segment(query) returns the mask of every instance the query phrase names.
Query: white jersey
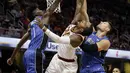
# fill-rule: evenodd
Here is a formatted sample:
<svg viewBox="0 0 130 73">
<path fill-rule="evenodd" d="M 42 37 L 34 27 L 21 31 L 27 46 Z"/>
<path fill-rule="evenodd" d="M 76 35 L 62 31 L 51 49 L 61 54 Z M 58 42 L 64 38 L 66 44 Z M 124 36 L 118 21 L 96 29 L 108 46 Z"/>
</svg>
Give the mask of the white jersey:
<svg viewBox="0 0 130 73">
<path fill-rule="evenodd" d="M 77 73 L 78 66 L 77 62 L 77 58 L 75 52 L 76 48 L 72 47 L 71 44 L 61 44 L 63 43 L 59 44 L 58 49 L 58 50 L 57 54 L 54 55 L 48 67 L 49 68 L 47 68 L 45 73 Z M 76 25 L 69 25 L 66 29 L 61 37 L 68 37 L 73 34 L 75 34 L 70 30 Z M 60 59 L 59 59 L 58 55 L 63 58 L 68 59 L 73 59 L 76 61 L 72 62 L 67 62 Z"/>
<path fill-rule="evenodd" d="M 64 58 L 67 59 L 76 59 L 75 51 L 77 47 L 75 48 L 70 45 L 72 44 L 59 44 L 58 50 L 58 54 L 59 56 Z M 64 32 L 61 37 L 69 37 L 70 35 L 75 34 L 70 30 L 74 27 L 76 26 L 74 25 L 72 25 L 72 24 L 68 26 Z"/>
</svg>

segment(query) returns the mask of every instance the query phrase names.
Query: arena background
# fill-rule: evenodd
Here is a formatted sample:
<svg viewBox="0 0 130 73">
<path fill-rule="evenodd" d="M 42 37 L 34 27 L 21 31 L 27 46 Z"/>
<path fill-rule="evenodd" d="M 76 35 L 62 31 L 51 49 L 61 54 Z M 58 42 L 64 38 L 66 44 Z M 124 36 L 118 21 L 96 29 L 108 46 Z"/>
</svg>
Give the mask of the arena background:
<svg viewBox="0 0 130 73">
<path fill-rule="evenodd" d="M 112 73 L 113 68 L 118 67 L 121 71 L 121 73 L 130 73 L 129 67 L 130 69 L 130 63 L 129 59 L 130 55 L 129 53 L 130 49 L 130 38 L 129 40 L 130 34 L 130 3 L 129 5 L 130 1 L 128 0 L 87 0 L 88 2 L 88 15 L 89 13 L 91 23 L 95 26 L 99 23 L 100 20 L 108 20 L 112 22 L 113 31 L 111 32 L 109 36 L 111 43 L 110 51 L 115 50 L 114 55 L 111 56 L 108 54 L 105 59 L 105 64 L 104 66 L 107 72 L 108 73 Z M 26 11 L 24 8 L 26 7 L 25 3 L 32 3 L 37 2 L 40 8 L 40 9 L 45 10 L 47 6 L 46 1 L 47 0 L 4 0 L 0 0 L 0 38 L 1 36 L 0 43 L 0 73 L 24 73 L 24 70 L 22 62 L 22 58 L 23 54 L 26 49 L 26 48 L 21 49 L 18 54 L 17 54 L 15 63 L 11 66 L 8 66 L 6 62 L 9 57 L 10 57 L 15 46 L 11 47 L 10 46 L 11 43 L 9 44 L 5 41 L 9 41 L 11 40 L 6 40 L 1 42 L 1 40 L 7 37 L 11 39 L 17 38 L 19 40 L 26 31 L 28 27 L 28 23 L 30 22 L 26 17 L 25 13 Z M 51 28 L 55 34 L 61 35 L 64 30 L 68 25 L 71 21 L 73 17 L 73 15 L 75 11 L 75 1 L 77 0 L 62 0 L 61 5 L 61 13 L 54 13 L 52 18 L 51 27 Z M 56 52 L 49 51 L 45 51 L 46 59 L 44 63 L 44 70 L 47 67 L 52 57 Z M 79 66 L 80 64 L 80 55 L 81 54 L 77 54 L 79 62 Z M 80 53 L 80 50 L 76 50 L 79 52 L 77 53 Z M 16 44 L 16 42 L 12 42 L 12 43 Z"/>
</svg>

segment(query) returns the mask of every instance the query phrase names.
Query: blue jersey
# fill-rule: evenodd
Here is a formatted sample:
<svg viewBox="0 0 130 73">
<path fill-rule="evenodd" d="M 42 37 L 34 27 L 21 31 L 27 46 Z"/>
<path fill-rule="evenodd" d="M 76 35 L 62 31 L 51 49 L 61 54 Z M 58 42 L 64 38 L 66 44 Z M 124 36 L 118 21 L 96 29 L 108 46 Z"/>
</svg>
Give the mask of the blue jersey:
<svg viewBox="0 0 130 73">
<path fill-rule="evenodd" d="M 39 62 L 43 60 L 37 57 L 37 51 L 36 53 L 37 49 L 40 49 L 44 36 L 43 30 L 36 24 L 36 20 L 34 19 L 30 24 L 30 30 L 31 28 L 30 32 L 31 40 L 29 45 L 28 48 L 24 54 L 24 60 L 23 58 L 25 69 L 26 67 L 26 73 L 38 73 L 37 64 L 38 66 L 37 59 L 41 60 Z M 42 69 L 38 68 L 40 69 L 40 72 L 42 72 Z M 39 66 L 43 66 L 41 64 L 41 62 Z M 41 52 L 40 53 L 41 55 Z"/>
<path fill-rule="evenodd" d="M 82 57 L 82 68 L 84 68 L 88 66 L 91 66 L 95 64 L 103 64 L 104 62 L 104 55 L 106 55 L 101 53 L 103 52 L 97 52 L 99 51 L 95 52 L 83 52 Z M 87 44 L 95 44 L 97 42 L 101 41 L 103 39 L 109 40 L 108 39 L 105 35 L 103 38 L 100 38 L 96 36 L 96 32 L 94 32 L 87 38 L 86 38 L 84 43 Z M 86 47 L 86 49 L 87 49 L 87 48 Z"/>
<path fill-rule="evenodd" d="M 43 30 L 41 29 L 40 28 L 35 22 L 35 20 L 31 22 L 31 27 L 30 25 L 31 33 L 31 40 L 29 45 L 28 50 L 34 50 L 40 48 L 40 46 L 42 42 L 43 37 L 44 35 L 43 34 Z"/>
</svg>

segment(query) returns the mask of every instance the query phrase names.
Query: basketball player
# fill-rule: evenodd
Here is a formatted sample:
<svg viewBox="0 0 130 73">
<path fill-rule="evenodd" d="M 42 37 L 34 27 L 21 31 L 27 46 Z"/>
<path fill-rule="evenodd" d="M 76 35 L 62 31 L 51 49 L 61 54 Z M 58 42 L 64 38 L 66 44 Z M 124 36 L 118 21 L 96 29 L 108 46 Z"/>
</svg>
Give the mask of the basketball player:
<svg viewBox="0 0 130 73">
<path fill-rule="evenodd" d="M 89 34 L 88 31 L 92 31 L 91 24 L 86 21 L 87 17 L 87 15 L 85 7 L 83 4 L 84 1 L 82 0 L 77 0 L 77 4 L 76 9 L 74 20 L 73 19 L 72 24 L 69 25 L 64 32 L 61 37 L 55 34 L 48 29 L 43 25 L 42 25 L 43 23 L 39 21 L 39 25 L 43 30 L 47 36 L 53 40 L 54 42 L 59 43 L 57 54 L 54 55 L 45 73 L 77 73 L 78 64 L 77 63 L 77 58 L 75 54 L 75 51 L 78 46 L 82 43 L 84 39 L 82 35 L 86 35 Z M 78 7 L 79 5 L 80 4 L 83 6 Z M 45 20 L 43 19 L 44 21 L 42 22 L 45 22 Z"/>
<path fill-rule="evenodd" d="M 36 65 L 36 57 L 37 59 L 36 54 L 36 50 L 40 49 L 41 48 L 43 49 L 45 47 L 41 47 L 42 44 L 42 41 L 45 42 L 44 45 L 45 43 L 46 45 L 46 41 L 43 41 L 45 39 L 46 40 L 43 32 L 39 27 L 37 24 L 37 20 L 35 19 L 31 22 L 30 23 L 30 28 L 28 30 L 17 45 L 13 52 L 13 53 L 9 59 L 7 60 L 7 64 L 10 65 L 12 65 L 14 58 L 16 54 L 24 43 L 26 42 L 30 35 L 31 39 L 31 41 L 27 50 L 25 51 L 24 56 L 24 64 L 26 71 L 26 73 L 41 73 L 42 71 L 42 69 L 43 68 L 37 68 Z M 58 5 L 60 1 L 61 0 L 56 0 L 48 10 L 46 10 L 46 11 L 43 15 L 43 11 L 38 9 L 36 6 L 31 7 L 30 12 L 31 13 L 31 12 L 35 14 L 31 14 L 33 15 L 38 15 L 35 17 L 40 19 L 44 18 L 45 20 L 50 18 L 48 16 L 52 14 L 55 9 Z M 41 69 L 40 71 L 39 69 L 40 69 Z"/>
<path fill-rule="evenodd" d="M 108 22 L 103 22 L 101 21 L 97 26 L 97 31 L 92 33 L 91 35 L 87 36 L 86 37 L 80 47 L 83 51 L 82 58 L 82 64 L 81 68 L 80 73 L 105 73 L 104 67 L 102 66 L 104 63 L 104 59 L 105 53 L 108 49 L 110 46 L 110 42 L 107 37 L 106 34 L 107 36 L 107 34 L 111 29 L 110 23 Z M 86 4 L 86 0 L 84 0 L 85 6 Z M 89 22 L 89 19 L 88 20 Z"/>
</svg>

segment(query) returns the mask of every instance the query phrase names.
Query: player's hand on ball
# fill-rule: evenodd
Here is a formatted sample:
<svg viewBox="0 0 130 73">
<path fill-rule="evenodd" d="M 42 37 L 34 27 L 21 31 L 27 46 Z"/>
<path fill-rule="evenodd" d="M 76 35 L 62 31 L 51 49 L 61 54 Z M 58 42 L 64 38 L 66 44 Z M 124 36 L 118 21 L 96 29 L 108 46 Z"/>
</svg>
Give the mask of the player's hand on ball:
<svg viewBox="0 0 130 73">
<path fill-rule="evenodd" d="M 7 64 L 11 66 L 13 64 L 13 60 L 10 58 L 7 60 Z"/>
</svg>

